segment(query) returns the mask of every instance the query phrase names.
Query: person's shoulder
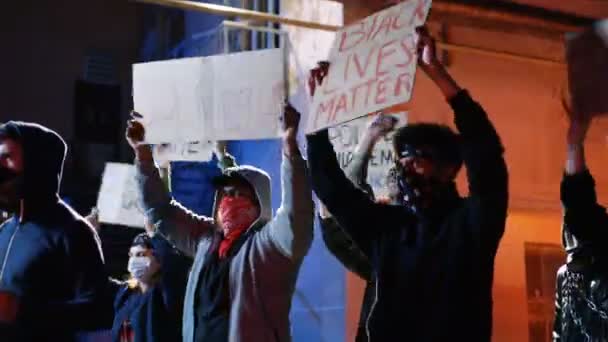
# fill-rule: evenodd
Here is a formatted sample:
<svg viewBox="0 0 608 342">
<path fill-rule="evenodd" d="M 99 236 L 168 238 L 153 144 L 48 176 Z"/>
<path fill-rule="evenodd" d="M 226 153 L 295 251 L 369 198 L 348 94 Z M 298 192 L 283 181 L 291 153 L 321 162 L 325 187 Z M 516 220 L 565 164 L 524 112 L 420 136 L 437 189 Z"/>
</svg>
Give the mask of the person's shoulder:
<svg viewBox="0 0 608 342">
<path fill-rule="evenodd" d="M 90 223 L 88 222 L 79 214 L 67 204 L 62 204 L 64 211 L 61 215 L 61 219 L 57 226 L 57 233 L 69 241 L 76 242 L 88 240 L 91 241 L 97 241 L 98 239 L 97 233 Z"/>
</svg>

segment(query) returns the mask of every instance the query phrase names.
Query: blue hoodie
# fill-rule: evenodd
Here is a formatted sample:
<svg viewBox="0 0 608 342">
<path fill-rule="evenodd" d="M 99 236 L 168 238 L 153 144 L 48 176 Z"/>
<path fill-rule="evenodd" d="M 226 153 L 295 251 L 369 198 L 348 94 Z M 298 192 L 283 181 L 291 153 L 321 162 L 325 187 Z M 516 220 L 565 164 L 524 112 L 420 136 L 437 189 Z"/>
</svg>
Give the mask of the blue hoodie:
<svg viewBox="0 0 608 342">
<path fill-rule="evenodd" d="M 176 342 L 182 340 L 181 327 L 181 317 L 183 309 L 183 302 L 189 268 L 191 264 L 191 260 L 177 251 L 170 243 L 157 234 L 151 240 L 153 253 L 161 265 L 160 277 L 158 283 L 143 294 L 138 288 L 133 288 L 125 284 L 117 288 L 114 302 L 115 314 L 112 330 L 112 341 L 120 341 L 121 327 L 128 321 L 134 334 L 134 342 Z"/>
<path fill-rule="evenodd" d="M 22 216 L 15 215 L 0 227 L 0 290 L 12 293 L 19 298 L 19 310 L 16 322 L 0 330 L 0 341 L 73 341 L 76 332 L 94 330 L 107 327 L 111 324 L 112 302 L 103 294 L 107 280 L 99 237 L 92 227 L 78 214 L 58 197 L 58 193 L 67 147 L 62 138 L 56 133 L 40 125 L 20 122 L 8 122 L 0 127 L 0 132 L 22 144 L 24 159 L 24 187 L 22 195 Z"/>
</svg>

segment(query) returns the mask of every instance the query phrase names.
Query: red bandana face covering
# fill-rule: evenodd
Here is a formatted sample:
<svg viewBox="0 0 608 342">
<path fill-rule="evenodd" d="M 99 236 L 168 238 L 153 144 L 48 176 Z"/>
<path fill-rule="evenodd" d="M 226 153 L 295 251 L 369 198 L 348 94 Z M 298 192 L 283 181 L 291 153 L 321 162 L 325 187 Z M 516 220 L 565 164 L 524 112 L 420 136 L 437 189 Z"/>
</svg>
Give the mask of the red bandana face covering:
<svg viewBox="0 0 608 342">
<path fill-rule="evenodd" d="M 221 200 L 218 207 L 218 218 L 223 230 L 224 236 L 219 248 L 219 253 L 220 257 L 225 257 L 228 251 L 236 239 L 253 224 L 260 214 L 257 206 L 250 198 L 239 196 L 240 197 L 224 196 Z"/>
</svg>

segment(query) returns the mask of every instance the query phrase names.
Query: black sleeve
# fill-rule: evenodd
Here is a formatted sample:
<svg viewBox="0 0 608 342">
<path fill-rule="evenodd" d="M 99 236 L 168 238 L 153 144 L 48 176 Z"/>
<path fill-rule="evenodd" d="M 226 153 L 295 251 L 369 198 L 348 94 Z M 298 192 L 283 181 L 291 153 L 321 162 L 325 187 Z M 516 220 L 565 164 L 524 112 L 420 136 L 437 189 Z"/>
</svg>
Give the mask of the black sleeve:
<svg viewBox="0 0 608 342">
<path fill-rule="evenodd" d="M 350 271 L 356 274 L 364 280 L 370 281 L 372 272 L 371 264 L 369 260 L 336 221 L 333 217 L 328 218 L 320 218 L 320 224 L 322 232 L 323 241 L 330 252 Z"/>
<path fill-rule="evenodd" d="M 561 199 L 564 209 L 564 230 L 568 231 L 581 242 L 583 246 L 590 242 L 595 242 L 608 241 L 608 215 L 605 208 L 598 204 L 596 195 L 594 178 L 587 170 L 574 175 L 564 175 L 561 184 Z"/>
<path fill-rule="evenodd" d="M 395 220 L 399 219 L 402 226 L 412 226 L 407 224 L 407 220 L 414 221 L 413 215 L 407 215 L 405 211 L 399 211 L 400 216 L 395 218 L 395 210 L 389 206 L 375 203 L 370 199 L 368 194 L 359 189 L 348 180 L 338 163 L 333 147 L 330 142 L 327 129 L 314 134 L 307 136 L 307 148 L 309 168 L 314 192 L 340 225 L 368 257 L 372 243 L 381 229 L 391 229 L 395 224 Z"/>
<path fill-rule="evenodd" d="M 466 90 L 462 90 L 449 101 L 454 112 L 456 125 L 460 133 L 462 145 L 462 156 L 466 168 L 469 187 L 470 218 L 475 234 L 484 245 L 488 243 L 495 249 L 504 232 L 508 203 L 508 172 L 503 155 L 504 149 L 496 131 L 482 107 L 472 99 Z"/>
<path fill-rule="evenodd" d="M 112 326 L 113 312 L 113 296 L 115 292 L 115 286 L 109 284 L 109 279 L 105 270 L 100 241 L 93 229 L 83 223 L 78 222 L 76 228 L 68 230 L 63 239 L 63 258 L 63 270 L 57 275 L 62 278 L 53 280 L 64 282 L 64 286 L 70 290 L 72 296 L 63 301 L 51 301 L 43 303 L 28 303 L 24 308 L 31 308 L 34 312 L 25 312 L 26 316 L 44 321 L 47 326 L 63 327 L 72 331 L 90 331 L 107 329 Z"/>
<path fill-rule="evenodd" d="M 180 314 L 183 308 L 183 304 L 188 274 L 191 263 L 191 259 L 182 254 L 164 238 L 157 234 L 151 240 L 153 247 L 154 253 L 161 265 L 161 277 L 160 279 L 164 303 L 168 311 Z"/>
<path fill-rule="evenodd" d="M 557 272 L 556 283 L 555 308 L 554 320 L 553 325 L 552 342 L 558 342 L 562 341 L 562 308 L 561 304 L 562 294 L 562 284 L 564 280 L 564 276 L 565 268 L 563 267 Z"/>
</svg>

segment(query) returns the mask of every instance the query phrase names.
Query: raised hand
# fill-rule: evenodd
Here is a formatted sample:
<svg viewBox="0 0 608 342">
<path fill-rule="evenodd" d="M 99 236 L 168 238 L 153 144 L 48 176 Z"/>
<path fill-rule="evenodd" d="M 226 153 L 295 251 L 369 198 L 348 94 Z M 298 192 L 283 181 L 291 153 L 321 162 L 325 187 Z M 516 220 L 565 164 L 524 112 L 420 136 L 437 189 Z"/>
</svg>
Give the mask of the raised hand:
<svg viewBox="0 0 608 342">
<path fill-rule="evenodd" d="M 152 150 L 149 145 L 144 144 L 145 138 L 145 129 L 143 125 L 140 121 L 143 117 L 142 115 L 134 111 L 131 113 L 132 119 L 128 121 L 127 126 L 126 134 L 126 138 L 129 144 L 133 149 L 136 155 L 139 160 L 153 160 L 153 155 Z"/>
<path fill-rule="evenodd" d="M 395 117 L 390 115 L 385 115 L 380 112 L 368 126 L 365 134 L 369 135 L 372 139 L 377 140 L 383 137 L 394 129 L 399 120 Z"/>
<path fill-rule="evenodd" d="M 300 113 L 288 103 L 285 107 L 282 119 L 283 139 L 283 146 L 284 150 L 288 155 L 292 156 L 299 151 L 296 138 L 298 132 L 300 117 Z"/>
<path fill-rule="evenodd" d="M 416 27 L 416 31 L 419 36 L 418 37 L 417 47 L 418 65 L 426 72 L 430 71 L 429 70 L 442 67 L 442 66 L 437 57 L 436 44 L 434 38 L 430 34 L 428 30 L 425 26 Z"/>
<path fill-rule="evenodd" d="M 308 79 L 309 88 L 311 96 L 314 96 L 317 86 L 322 84 L 323 80 L 327 76 L 329 69 L 330 63 L 326 61 L 318 62 L 318 66 L 310 71 L 309 80 Z"/>
<path fill-rule="evenodd" d="M 563 108 L 568 115 L 569 121 L 569 127 L 567 133 L 567 143 L 570 145 L 583 145 L 589 128 L 592 120 L 592 116 L 581 113 L 576 112 L 569 104 L 567 99 L 567 95 L 564 94 L 562 97 L 562 104 Z"/>
</svg>

